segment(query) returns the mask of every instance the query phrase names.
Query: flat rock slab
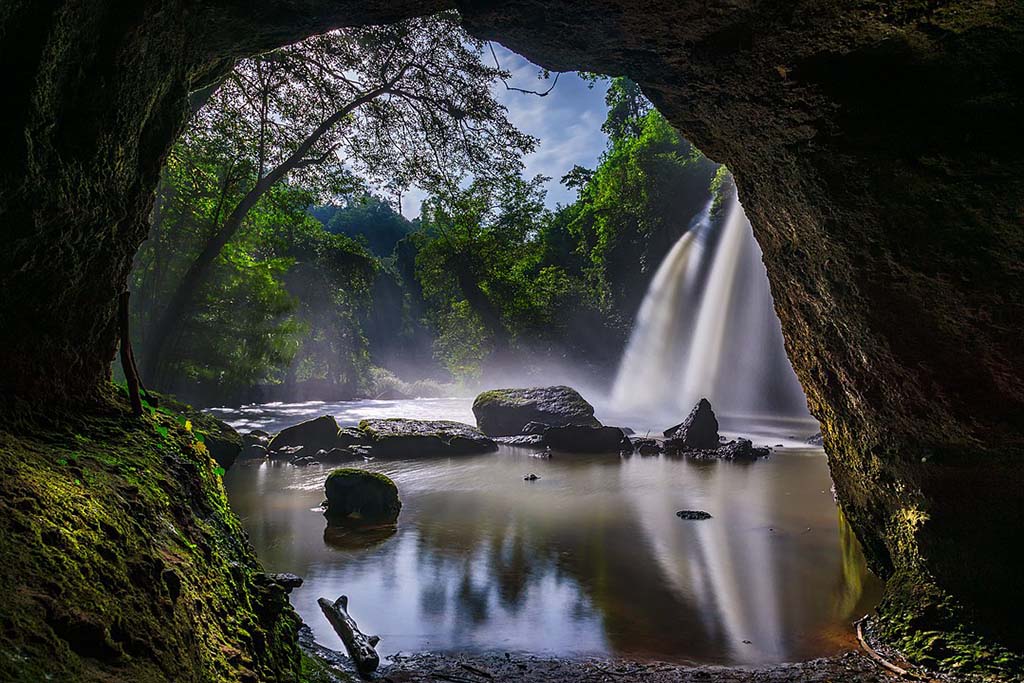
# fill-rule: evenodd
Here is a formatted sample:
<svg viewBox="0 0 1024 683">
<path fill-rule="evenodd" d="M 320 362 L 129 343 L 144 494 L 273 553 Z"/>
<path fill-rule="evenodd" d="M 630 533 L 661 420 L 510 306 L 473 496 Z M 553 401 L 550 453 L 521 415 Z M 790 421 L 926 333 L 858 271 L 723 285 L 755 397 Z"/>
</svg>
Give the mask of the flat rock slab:
<svg viewBox="0 0 1024 683">
<path fill-rule="evenodd" d="M 473 404 L 473 412 L 480 430 L 489 436 L 511 436 L 521 434 L 525 425 L 530 422 L 542 423 L 550 426 L 579 425 L 599 427 L 601 423 L 594 417 L 594 408 L 575 390 L 567 386 L 497 389 L 483 392 L 476 397 Z"/>
<path fill-rule="evenodd" d="M 768 457 L 771 453 L 771 449 L 763 447 L 754 447 L 749 439 L 739 438 L 712 449 L 689 449 L 674 439 L 668 439 L 665 443 L 666 452 L 676 455 L 681 455 L 695 459 L 712 460 L 716 459 L 742 461 L 751 461 Z"/>
<path fill-rule="evenodd" d="M 375 457 L 404 458 L 422 456 L 467 455 L 491 452 L 497 450 L 498 444 L 473 426 L 458 422 L 441 420 L 435 421 L 389 418 L 364 420 L 359 425 L 359 429 L 367 438 Z"/>
</svg>

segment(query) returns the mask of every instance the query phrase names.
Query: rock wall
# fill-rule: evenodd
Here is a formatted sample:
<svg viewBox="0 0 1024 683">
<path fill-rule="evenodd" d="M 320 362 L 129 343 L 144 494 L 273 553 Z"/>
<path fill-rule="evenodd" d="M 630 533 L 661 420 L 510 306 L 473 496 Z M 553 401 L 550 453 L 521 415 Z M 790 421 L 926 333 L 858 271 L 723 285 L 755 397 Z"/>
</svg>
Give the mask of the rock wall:
<svg viewBox="0 0 1024 683">
<path fill-rule="evenodd" d="M 949 665 L 1010 662 L 1002 647 L 1024 650 L 1014 556 L 1024 534 L 1021 486 L 1024 481 L 1024 306 L 1024 143 L 1019 125 L 1024 105 L 1024 6 L 1017 2 L 931 2 L 675 0 L 456 2 L 475 35 L 498 40 L 547 67 L 630 75 L 683 134 L 712 158 L 730 166 L 764 254 L 788 349 L 813 411 L 821 421 L 839 498 L 876 571 L 891 579 L 880 628 L 917 659 Z M 138 1 L 129 12 L 109 0 L 72 2 L 16 0 L 0 8 L 0 62 L 10 76 L 0 171 L 0 218 L 8 239 L 0 258 L 0 388 L 28 400 L 94 397 L 114 353 L 113 305 L 140 239 L 162 156 L 187 116 L 188 93 L 215 81 L 233 58 L 347 22 L 389 20 L 446 3 L 304 0 L 300 2 Z"/>
</svg>

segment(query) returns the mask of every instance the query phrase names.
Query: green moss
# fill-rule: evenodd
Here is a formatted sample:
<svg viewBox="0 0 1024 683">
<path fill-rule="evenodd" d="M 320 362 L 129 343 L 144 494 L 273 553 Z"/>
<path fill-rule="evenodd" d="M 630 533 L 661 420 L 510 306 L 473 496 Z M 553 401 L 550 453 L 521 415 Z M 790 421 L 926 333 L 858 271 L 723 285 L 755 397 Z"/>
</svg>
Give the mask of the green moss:
<svg viewBox="0 0 1024 683">
<path fill-rule="evenodd" d="M 353 517 L 370 521 L 392 521 L 397 518 L 401 508 L 397 487 L 391 479 L 383 474 L 356 468 L 340 468 L 334 470 L 329 474 L 325 483 L 325 493 L 328 503 L 326 514 L 329 518 L 339 520 Z"/>
<path fill-rule="evenodd" d="M 55 411 L 45 414 L 21 405 L 6 405 L 7 422 L 0 427 L 0 681 L 72 680 L 77 681 L 298 681 L 300 658 L 296 637 L 298 619 L 280 587 L 255 585 L 253 575 L 261 571 L 237 519 L 231 514 L 216 466 L 203 443 L 171 413 L 155 411 L 140 418 L 131 416 L 122 397 L 110 390 L 106 404 L 84 413 Z"/>
</svg>

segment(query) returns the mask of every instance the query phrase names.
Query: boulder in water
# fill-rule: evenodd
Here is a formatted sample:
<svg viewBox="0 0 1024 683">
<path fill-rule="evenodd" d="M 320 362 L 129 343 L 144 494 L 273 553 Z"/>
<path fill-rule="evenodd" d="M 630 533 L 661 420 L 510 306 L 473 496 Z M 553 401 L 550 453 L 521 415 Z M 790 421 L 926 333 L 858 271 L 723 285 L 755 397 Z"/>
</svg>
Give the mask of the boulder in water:
<svg viewBox="0 0 1024 683">
<path fill-rule="evenodd" d="M 478 426 L 483 433 L 489 436 L 511 436 L 520 434 L 527 423 L 536 422 L 551 426 L 578 425 L 600 427 L 601 423 L 594 417 L 594 408 L 577 391 L 567 386 L 552 386 L 539 388 L 514 388 L 485 391 L 477 396 L 473 404 L 473 410 Z"/>
<path fill-rule="evenodd" d="M 276 453 L 287 448 L 299 447 L 298 451 L 292 451 L 292 455 L 296 457 L 315 455 L 319 450 L 330 450 L 338 445 L 339 428 L 334 417 L 329 415 L 324 415 L 312 420 L 306 421 L 283 430 L 270 440 L 267 448 L 272 458 Z"/>
<path fill-rule="evenodd" d="M 325 483 L 325 493 L 327 501 L 325 516 L 332 520 L 358 520 L 370 522 L 393 521 L 398 517 L 401 507 L 397 486 L 390 478 L 382 474 L 355 468 L 342 468 L 334 470 L 329 474 Z"/>
<path fill-rule="evenodd" d="M 514 436 L 500 437 L 494 437 L 497 442 L 510 446 L 526 448 L 545 448 L 545 440 L 542 433 L 536 434 L 523 434 Z"/>
<path fill-rule="evenodd" d="M 639 439 L 633 439 L 632 441 L 633 451 L 642 455 L 653 455 L 661 453 L 664 449 L 662 445 L 658 440 L 651 438 L 641 438 Z"/>
<path fill-rule="evenodd" d="M 422 456 L 479 454 L 497 450 L 497 443 L 483 434 L 473 426 L 458 422 L 441 420 L 432 421 L 395 418 L 363 420 L 359 425 L 359 429 L 367 438 L 375 457 L 404 458 Z"/>
<path fill-rule="evenodd" d="M 681 510 L 676 513 L 677 517 L 686 520 L 704 520 L 709 519 L 713 516 L 706 511 L 696 510 Z"/>
<path fill-rule="evenodd" d="M 705 398 L 701 398 L 683 422 L 664 431 L 664 436 L 669 440 L 666 444 L 666 448 L 672 450 L 716 449 L 719 445 L 718 422 L 709 401 Z"/>
<path fill-rule="evenodd" d="M 709 460 L 717 459 L 743 461 L 751 461 L 769 456 L 771 452 L 770 448 L 760 447 L 754 447 L 749 439 L 739 438 L 710 449 L 690 449 L 671 447 L 673 439 L 666 441 L 666 450 L 672 453 L 683 455 L 694 459 Z"/>
<path fill-rule="evenodd" d="M 590 426 L 580 425 L 566 425 L 564 426 L 549 426 L 543 433 L 544 442 L 549 448 L 559 451 L 585 453 L 614 453 L 633 450 L 629 438 L 617 427 Z"/>
</svg>

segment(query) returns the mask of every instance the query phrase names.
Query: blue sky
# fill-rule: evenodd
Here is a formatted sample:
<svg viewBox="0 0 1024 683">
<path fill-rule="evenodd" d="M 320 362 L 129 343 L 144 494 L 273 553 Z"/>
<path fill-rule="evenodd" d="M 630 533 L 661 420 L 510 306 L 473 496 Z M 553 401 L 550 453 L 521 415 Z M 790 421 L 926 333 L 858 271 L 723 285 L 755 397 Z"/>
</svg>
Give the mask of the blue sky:
<svg viewBox="0 0 1024 683">
<path fill-rule="evenodd" d="M 532 177 L 539 174 L 552 178 L 547 184 L 547 205 L 553 209 L 557 203 L 567 204 L 575 200 L 575 192 L 567 190 L 558 180 L 576 164 L 593 169 L 608 140 L 600 129 L 606 114 L 604 99 L 606 84 L 600 81 L 591 88 L 574 72 L 562 73 L 553 90 L 545 97 L 509 91 L 499 83 L 494 91 L 497 99 L 508 108 L 509 118 L 519 129 L 540 139 L 537 150 L 525 158 L 524 177 Z M 495 43 L 494 47 L 502 68 L 512 73 L 511 86 L 543 92 L 551 85 L 554 75 L 548 80 L 538 80 L 539 68 L 521 56 Z M 417 217 L 424 194 L 414 189 L 403 196 L 402 213 L 409 218 Z"/>
</svg>

